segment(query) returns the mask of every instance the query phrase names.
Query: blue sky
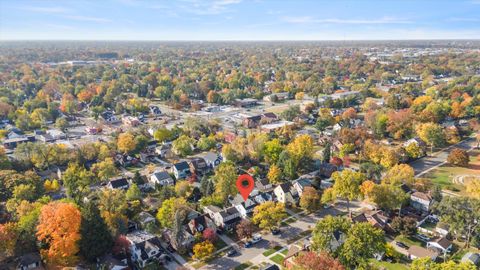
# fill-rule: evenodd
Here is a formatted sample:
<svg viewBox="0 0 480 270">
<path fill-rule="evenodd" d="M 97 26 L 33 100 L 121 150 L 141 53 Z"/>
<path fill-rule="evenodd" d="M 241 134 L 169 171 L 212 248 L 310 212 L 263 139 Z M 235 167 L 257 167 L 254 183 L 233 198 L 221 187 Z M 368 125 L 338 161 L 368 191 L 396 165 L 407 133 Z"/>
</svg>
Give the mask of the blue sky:
<svg viewBox="0 0 480 270">
<path fill-rule="evenodd" d="M 54 1 L 0 0 L 0 40 L 20 39 L 101 40 L 352 40 L 377 39 L 480 39 L 480 0 L 374 0 L 369 1 L 319 0 L 209 0 L 166 0 L 162 1 L 144 0 L 72 0 Z"/>
</svg>

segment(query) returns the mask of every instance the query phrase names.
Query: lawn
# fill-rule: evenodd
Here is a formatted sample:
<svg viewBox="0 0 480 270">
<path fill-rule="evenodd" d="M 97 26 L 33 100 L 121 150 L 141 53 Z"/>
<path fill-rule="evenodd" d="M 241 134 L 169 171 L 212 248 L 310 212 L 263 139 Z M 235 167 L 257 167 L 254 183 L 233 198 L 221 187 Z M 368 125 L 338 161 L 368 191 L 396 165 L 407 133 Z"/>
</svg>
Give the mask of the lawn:
<svg viewBox="0 0 480 270">
<path fill-rule="evenodd" d="M 290 217 L 284 221 L 281 222 L 281 226 L 287 226 L 287 225 L 296 221 L 296 218 L 292 217 Z"/>
<path fill-rule="evenodd" d="M 288 248 L 287 248 L 281 252 L 281 254 L 286 255 L 288 252 Z"/>
<path fill-rule="evenodd" d="M 406 265 L 398 263 L 391 263 L 382 261 L 380 262 L 376 260 L 372 259 L 370 262 L 374 265 L 378 267 L 382 267 L 386 269 L 387 270 L 406 270 L 410 269 Z"/>
<path fill-rule="evenodd" d="M 403 242 L 405 244 L 409 246 L 415 245 L 420 246 L 425 246 L 425 243 L 413 237 L 408 237 L 400 235 L 395 238 L 395 241 Z"/>
<path fill-rule="evenodd" d="M 280 254 L 276 254 L 276 255 L 270 258 L 270 260 L 272 260 L 274 262 L 279 265 L 283 265 L 284 257 Z"/>
<path fill-rule="evenodd" d="M 217 239 L 214 244 L 214 245 L 217 251 L 218 250 L 219 250 L 227 246 L 227 245 L 221 238 L 217 237 Z"/>
<path fill-rule="evenodd" d="M 279 246 L 277 246 L 264 252 L 263 253 L 264 256 L 267 257 L 283 248 Z"/>
<path fill-rule="evenodd" d="M 251 266 L 252 266 L 252 263 L 250 262 L 247 262 L 243 263 L 234 268 L 234 270 L 242 270 L 246 269 Z"/>
</svg>

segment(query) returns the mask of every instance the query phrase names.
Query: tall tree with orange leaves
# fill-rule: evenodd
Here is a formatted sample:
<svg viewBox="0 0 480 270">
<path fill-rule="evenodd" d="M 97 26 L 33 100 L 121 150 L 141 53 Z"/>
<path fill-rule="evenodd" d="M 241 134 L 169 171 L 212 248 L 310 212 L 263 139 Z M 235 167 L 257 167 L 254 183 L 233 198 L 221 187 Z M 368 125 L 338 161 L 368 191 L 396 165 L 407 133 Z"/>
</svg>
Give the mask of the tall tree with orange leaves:
<svg viewBox="0 0 480 270">
<path fill-rule="evenodd" d="M 72 203 L 58 202 L 52 202 L 42 207 L 37 228 L 37 238 L 42 244 L 41 254 L 52 267 L 73 265 L 77 260 L 77 254 L 79 250 L 78 242 L 80 239 L 80 234 L 81 214 L 77 207 Z"/>
</svg>

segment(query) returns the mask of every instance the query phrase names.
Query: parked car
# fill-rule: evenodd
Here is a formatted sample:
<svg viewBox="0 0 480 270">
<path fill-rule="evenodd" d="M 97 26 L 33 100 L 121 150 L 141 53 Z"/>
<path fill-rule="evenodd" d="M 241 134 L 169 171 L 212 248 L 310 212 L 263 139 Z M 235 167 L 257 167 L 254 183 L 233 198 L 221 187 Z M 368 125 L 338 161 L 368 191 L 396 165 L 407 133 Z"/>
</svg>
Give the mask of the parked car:
<svg viewBox="0 0 480 270">
<path fill-rule="evenodd" d="M 425 242 L 431 241 L 429 240 L 431 239 L 427 236 L 423 234 L 417 234 L 416 237 L 421 240 Z"/>
<path fill-rule="evenodd" d="M 245 241 L 244 247 L 247 248 L 251 247 L 253 244 L 251 241 L 247 241 L 246 243 Z"/>
<path fill-rule="evenodd" d="M 404 249 L 408 249 L 408 246 L 402 242 L 397 241 L 396 244 L 397 246 Z"/>
<path fill-rule="evenodd" d="M 255 234 L 253 237 L 251 242 L 253 243 L 251 244 L 254 244 L 262 240 L 262 236 L 259 234 Z"/>
<path fill-rule="evenodd" d="M 227 252 L 227 256 L 230 257 L 231 257 L 237 254 L 236 248 L 235 250 L 233 247 Z"/>
<path fill-rule="evenodd" d="M 276 235 L 280 234 L 280 229 L 276 228 L 275 228 L 271 230 L 272 235 Z"/>
</svg>

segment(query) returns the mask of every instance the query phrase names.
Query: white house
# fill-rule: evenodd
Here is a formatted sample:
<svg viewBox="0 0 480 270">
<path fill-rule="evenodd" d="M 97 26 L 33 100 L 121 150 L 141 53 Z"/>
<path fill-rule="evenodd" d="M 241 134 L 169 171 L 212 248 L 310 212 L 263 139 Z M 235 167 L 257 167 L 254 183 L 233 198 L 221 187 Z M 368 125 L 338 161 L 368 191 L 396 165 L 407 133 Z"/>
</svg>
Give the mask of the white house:
<svg viewBox="0 0 480 270">
<path fill-rule="evenodd" d="M 173 165 L 173 172 L 176 179 L 180 179 L 185 178 L 189 175 L 190 175 L 190 168 L 189 164 L 185 161 L 181 161 Z"/>
<path fill-rule="evenodd" d="M 213 152 L 206 152 L 198 155 L 198 156 L 203 158 L 208 166 L 213 169 L 219 165 L 223 160 L 221 155 Z"/>
<path fill-rule="evenodd" d="M 162 250 L 161 246 L 160 241 L 157 237 L 151 234 L 144 231 L 134 231 L 136 232 L 126 234 L 126 238 L 130 243 L 130 252 L 132 261 L 135 262 L 142 268 L 151 262 L 157 260 L 162 254 Z"/>
<path fill-rule="evenodd" d="M 237 194 L 237 195 L 229 200 L 232 206 L 234 206 L 240 214 L 241 218 L 247 218 L 247 215 L 251 214 L 257 204 L 252 199 L 248 198 L 245 201 L 243 198 L 240 194 Z"/>
<path fill-rule="evenodd" d="M 168 173 L 164 171 L 160 171 L 162 172 L 155 172 L 150 176 L 149 181 L 151 184 L 156 185 L 164 186 L 169 185 L 174 185 L 174 181 Z"/>
<path fill-rule="evenodd" d="M 237 223 L 241 220 L 241 216 L 239 211 L 234 206 L 224 209 L 220 209 L 219 207 L 213 206 L 208 206 L 204 207 L 204 212 L 210 216 L 210 217 L 214 222 L 216 226 L 225 229 L 233 229 Z"/>
<path fill-rule="evenodd" d="M 121 189 L 125 190 L 129 188 L 129 183 L 127 179 L 123 177 L 118 177 L 120 178 L 115 178 L 110 180 L 107 185 L 108 188 L 113 189 Z"/>
<path fill-rule="evenodd" d="M 452 242 L 445 237 L 440 237 L 427 242 L 427 248 L 434 249 L 438 250 L 439 252 L 444 254 L 450 252 L 452 248 Z"/>
<path fill-rule="evenodd" d="M 433 201 L 432 197 L 428 194 L 421 192 L 415 192 L 411 195 L 410 199 L 410 203 L 414 208 L 422 211 L 427 212 L 430 210 L 431 205 Z"/>
<path fill-rule="evenodd" d="M 298 193 L 294 187 L 289 183 L 283 183 L 274 188 L 274 193 L 277 199 L 277 201 L 286 204 L 296 204 L 298 201 L 298 197 L 299 199 Z"/>
<path fill-rule="evenodd" d="M 311 180 L 307 178 L 299 178 L 293 182 L 293 187 L 296 191 L 297 192 L 299 197 L 301 197 L 305 188 L 307 187 L 311 187 L 312 185 Z"/>
</svg>

